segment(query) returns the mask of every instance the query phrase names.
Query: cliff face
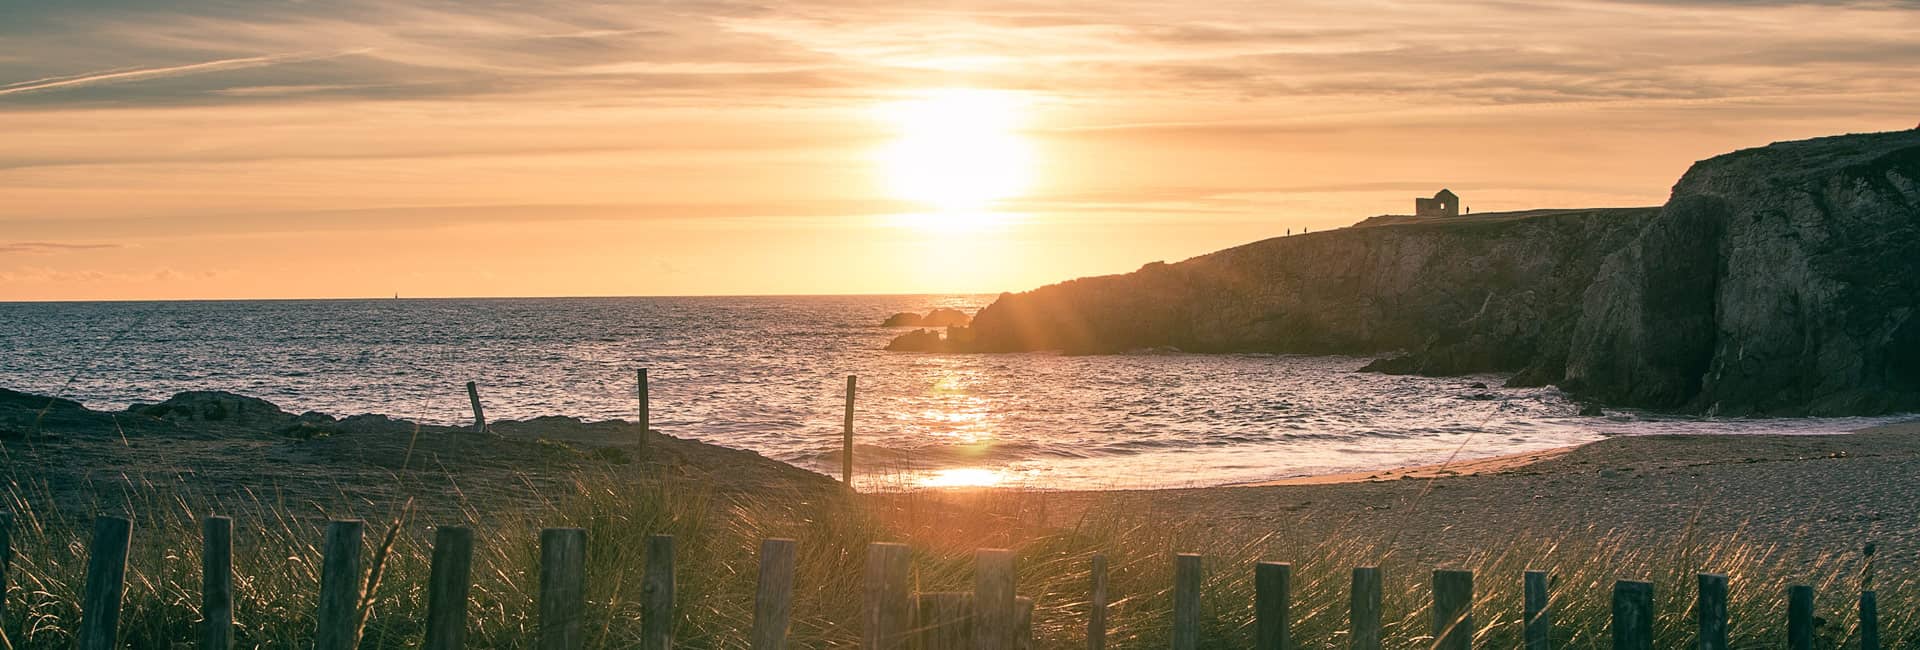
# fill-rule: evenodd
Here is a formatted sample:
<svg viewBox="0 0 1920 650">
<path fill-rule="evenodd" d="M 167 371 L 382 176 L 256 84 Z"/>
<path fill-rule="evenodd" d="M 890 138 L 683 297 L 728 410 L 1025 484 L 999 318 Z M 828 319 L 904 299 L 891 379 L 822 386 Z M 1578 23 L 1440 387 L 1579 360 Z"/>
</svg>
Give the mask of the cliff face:
<svg viewBox="0 0 1920 650">
<path fill-rule="evenodd" d="M 1920 410 L 1920 215 L 1920 131 L 1819 138 L 1730 153 L 1695 164 L 1679 181 L 1662 213 L 1634 242 L 1611 257 L 1583 298 L 1583 316 L 1574 331 L 1562 386 L 1606 401 L 1626 405 L 1730 414 L 1849 414 Z"/>
<path fill-rule="evenodd" d="M 1347 229 L 1262 241 L 1173 264 L 1151 264 L 1131 274 L 1080 279 L 1002 298 L 976 316 L 967 348 L 982 351 L 1058 350 L 1094 354 L 1167 346 L 1192 352 L 1405 353 L 1369 366 L 1374 371 L 1432 374 L 1509 371 L 1517 384 L 1558 383 L 1573 392 L 1612 404 L 1733 414 L 1857 414 L 1920 410 L 1920 181 L 1920 131 L 1821 138 L 1735 152 L 1697 163 L 1679 182 L 1663 208 L 1541 211 L 1425 219 L 1380 217 Z"/>
<path fill-rule="evenodd" d="M 1059 349 L 1075 353 L 1099 353 L 1167 346 L 1189 351 L 1369 354 L 1412 349 L 1416 354 L 1389 362 L 1382 369 L 1433 374 L 1524 370 L 1557 378 L 1582 296 L 1607 254 L 1624 247 L 1658 212 L 1653 208 L 1504 213 L 1442 219 L 1377 218 L 1352 228 L 1262 241 L 1173 264 L 1151 264 L 1132 274 L 1082 279 L 1002 297 L 975 317 L 974 348 L 985 351 Z"/>
</svg>

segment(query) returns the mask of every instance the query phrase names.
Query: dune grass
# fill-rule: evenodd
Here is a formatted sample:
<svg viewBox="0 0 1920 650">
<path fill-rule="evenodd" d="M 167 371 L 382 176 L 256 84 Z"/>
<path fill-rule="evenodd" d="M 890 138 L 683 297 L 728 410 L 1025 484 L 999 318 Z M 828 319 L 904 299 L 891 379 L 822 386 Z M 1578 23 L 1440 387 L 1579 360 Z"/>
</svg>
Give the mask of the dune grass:
<svg viewBox="0 0 1920 650">
<path fill-rule="evenodd" d="M 925 591 L 970 589 L 974 548 L 1005 545 L 1019 552 L 1019 591 L 1035 599 L 1037 648 L 1085 647 L 1090 557 L 1105 553 L 1110 565 L 1110 648 L 1165 648 L 1169 642 L 1173 553 L 1205 553 L 1203 647 L 1252 647 L 1253 565 L 1266 559 L 1293 563 L 1294 634 L 1300 648 L 1345 648 L 1349 573 L 1356 566 L 1379 565 L 1385 574 L 1387 647 L 1412 650 L 1428 643 L 1429 567 L 1360 535 L 1304 540 L 1281 531 L 1253 536 L 1221 534 L 1205 526 L 1172 524 L 1115 498 L 1068 521 L 1048 521 L 1051 494 L 1031 491 L 990 491 L 962 495 L 922 493 L 723 496 L 704 484 L 676 480 L 632 482 L 587 473 L 541 507 L 501 515 L 470 505 L 455 513 L 419 513 L 395 504 L 344 504 L 330 511 L 285 506 L 259 494 L 217 502 L 177 486 L 114 485 L 136 516 L 121 635 L 126 647 L 163 648 L 195 641 L 198 616 L 200 515 L 216 510 L 235 519 L 236 607 L 241 647 L 298 647 L 311 641 L 322 527 L 329 516 L 365 518 L 369 556 L 391 527 L 394 545 L 368 605 L 362 648 L 413 648 L 420 643 L 433 524 L 471 525 L 477 542 L 470 613 L 469 647 L 527 647 L 535 629 L 538 531 L 542 526 L 578 526 L 588 529 L 589 646 L 630 648 L 639 644 L 639 587 L 646 538 L 662 533 L 675 535 L 678 560 L 677 641 L 686 648 L 744 648 L 751 621 L 757 549 L 764 537 L 791 537 L 799 541 L 792 639 L 795 648 L 857 646 L 862 558 L 868 542 L 901 541 L 913 546 L 913 587 Z M 1519 647 L 1522 570 L 1552 570 L 1555 648 L 1607 648 L 1611 584 L 1621 577 L 1655 582 L 1658 647 L 1692 647 L 1694 575 L 1702 570 L 1731 576 L 1734 647 L 1785 647 L 1787 585 L 1805 582 L 1818 590 L 1816 648 L 1858 647 L 1854 606 L 1863 564 L 1860 557 L 1799 558 L 1786 547 L 1751 545 L 1736 535 L 1705 537 L 1678 531 L 1665 542 L 1645 544 L 1597 531 L 1522 534 L 1450 565 L 1475 571 L 1476 647 Z M 29 481 L 14 481 L 7 493 L 16 517 L 4 632 L 13 648 L 63 648 L 72 645 L 86 557 L 86 513 L 57 511 Z M 1911 576 L 1888 573 L 1878 579 L 1884 647 L 1920 647 L 1920 623 L 1910 606 L 1920 595 Z"/>
</svg>

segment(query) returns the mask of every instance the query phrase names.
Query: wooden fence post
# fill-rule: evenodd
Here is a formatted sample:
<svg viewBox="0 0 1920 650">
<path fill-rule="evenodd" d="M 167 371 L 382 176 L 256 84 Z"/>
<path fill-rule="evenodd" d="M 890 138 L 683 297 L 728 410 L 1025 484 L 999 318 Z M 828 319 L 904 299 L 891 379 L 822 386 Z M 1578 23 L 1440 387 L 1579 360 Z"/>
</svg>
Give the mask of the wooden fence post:
<svg viewBox="0 0 1920 650">
<path fill-rule="evenodd" d="M 637 444 L 638 454 L 643 460 L 646 456 L 648 447 L 648 440 L 651 430 L 649 382 L 648 369 L 640 368 L 637 374 L 638 417 L 640 429 Z"/>
<path fill-rule="evenodd" d="M 1016 616 L 1014 650 L 1032 650 L 1034 642 L 1033 633 L 1033 616 L 1035 603 L 1031 597 L 1017 597 L 1015 602 Z"/>
<path fill-rule="evenodd" d="M 358 646 L 359 607 L 363 582 L 362 577 L 361 553 L 364 522 L 357 520 L 340 520 L 330 522 L 325 532 L 315 635 L 315 650 L 352 650 Z"/>
<path fill-rule="evenodd" d="M 674 536 L 670 535 L 653 535 L 648 541 L 642 587 L 643 608 L 642 617 L 642 650 L 670 650 L 673 645 L 674 607 L 676 580 Z"/>
<path fill-rule="evenodd" d="M 1256 589 L 1256 650 L 1291 650 L 1290 608 L 1291 567 L 1289 563 L 1273 562 L 1261 562 L 1256 567 L 1255 583 Z"/>
<path fill-rule="evenodd" d="M 1811 585 L 1793 585 L 1788 588 L 1788 650 L 1811 650 L 1813 637 L 1814 595 Z"/>
<path fill-rule="evenodd" d="M 1013 647 L 1016 595 L 1015 574 L 1015 554 L 1009 549 L 977 549 L 976 554 L 976 565 L 974 605 L 974 642 L 977 650 L 1009 650 Z"/>
<path fill-rule="evenodd" d="M 1200 593 L 1202 581 L 1203 560 L 1202 555 L 1184 553 L 1176 555 L 1175 562 L 1172 650 L 1197 650 L 1200 636 Z"/>
<path fill-rule="evenodd" d="M 539 612 L 537 646 L 541 650 L 578 650 L 584 646 L 586 530 L 579 528 L 546 528 L 541 533 L 541 560 L 538 603 Z"/>
<path fill-rule="evenodd" d="M 203 522 L 202 568 L 203 572 L 201 649 L 206 650 L 227 650 L 233 647 L 233 587 L 231 563 L 232 553 L 232 520 L 222 516 L 209 516 Z"/>
<path fill-rule="evenodd" d="M 974 650 L 974 594 L 963 592 L 933 592 L 919 594 L 915 600 L 913 615 L 913 628 L 916 639 L 915 650 Z"/>
<path fill-rule="evenodd" d="M 1880 644 L 1876 593 L 1871 590 L 1861 592 L 1859 604 L 1859 619 L 1861 644 L 1859 650 L 1880 650 Z"/>
<path fill-rule="evenodd" d="M 1095 554 L 1091 560 L 1090 579 L 1091 583 L 1090 608 L 1087 631 L 1088 646 L 1090 650 L 1105 650 L 1108 601 L 1107 570 L 1107 557 L 1103 554 Z"/>
<path fill-rule="evenodd" d="M 1523 618 L 1524 650 L 1551 650 L 1551 620 L 1549 586 L 1549 575 L 1546 571 L 1530 570 L 1524 573 Z"/>
<path fill-rule="evenodd" d="M 1434 570 L 1432 574 L 1433 603 L 1432 616 L 1433 635 L 1435 640 L 1432 646 L 1435 650 L 1470 650 L 1475 629 L 1471 608 L 1473 596 L 1473 575 L 1471 571 L 1449 570 Z"/>
<path fill-rule="evenodd" d="M 1698 591 L 1696 609 L 1698 632 L 1698 650 L 1728 650 L 1727 616 L 1728 594 L 1728 579 L 1726 575 L 1701 573 L 1698 577 Z"/>
<path fill-rule="evenodd" d="M 868 546 L 865 570 L 865 587 L 863 595 L 863 648 L 871 650 L 893 650 L 905 647 L 909 638 L 908 629 L 911 623 L 911 603 L 908 592 L 910 565 L 910 550 L 905 544 L 887 543 L 873 543 Z"/>
<path fill-rule="evenodd" d="M 466 629 L 473 545 L 473 534 L 469 528 L 444 526 L 436 529 L 432 552 L 428 588 L 426 627 L 423 650 L 457 650 L 463 647 Z"/>
<path fill-rule="evenodd" d="M 6 606 L 12 550 L 11 536 L 14 520 L 13 513 L 0 510 L 0 636 L 6 633 L 7 610 Z"/>
<path fill-rule="evenodd" d="M 81 650 L 110 650 L 118 647 L 117 627 L 123 593 L 127 559 L 130 548 L 131 521 L 125 517 L 97 516 L 94 521 L 94 531 L 89 552 L 77 648 Z"/>
<path fill-rule="evenodd" d="M 1380 650 L 1382 646 L 1382 585 L 1380 569 L 1376 567 L 1361 567 L 1353 570 L 1350 598 L 1351 647 L 1355 650 Z"/>
<path fill-rule="evenodd" d="M 857 384 L 857 377 L 853 375 L 847 375 L 843 429 L 843 483 L 850 485 L 853 471 L 854 408 Z"/>
<path fill-rule="evenodd" d="M 752 650 L 783 650 L 786 646 L 792 608 L 792 590 L 796 558 L 796 541 L 789 539 L 768 539 L 763 542 L 760 555 L 758 584 L 751 640 Z"/>
<path fill-rule="evenodd" d="M 1612 633 L 1614 650 L 1652 650 L 1653 586 L 1650 582 L 1620 580 L 1616 582 L 1612 599 Z"/>
<path fill-rule="evenodd" d="M 483 433 L 487 431 L 487 425 L 482 406 L 477 390 L 477 383 L 473 381 L 469 381 L 466 385 L 475 419 L 474 427 L 473 429 L 475 433 Z"/>
</svg>

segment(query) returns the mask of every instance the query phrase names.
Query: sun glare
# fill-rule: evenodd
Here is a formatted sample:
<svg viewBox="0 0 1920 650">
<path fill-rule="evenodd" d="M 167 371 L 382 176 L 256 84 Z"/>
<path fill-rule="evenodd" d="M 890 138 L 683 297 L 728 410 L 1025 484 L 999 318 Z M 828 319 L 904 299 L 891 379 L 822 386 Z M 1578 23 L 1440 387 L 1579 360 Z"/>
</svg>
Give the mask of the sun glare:
<svg viewBox="0 0 1920 650">
<path fill-rule="evenodd" d="M 929 212 L 902 217 L 911 226 L 929 229 L 966 229 L 999 222 L 993 210 L 996 202 L 1021 195 L 1031 183 L 1032 147 L 1020 133 L 1028 105 L 1020 93 L 965 88 L 922 91 L 911 98 L 882 105 L 877 112 L 896 136 L 877 153 L 889 191 L 897 198 L 925 205 Z"/>
<path fill-rule="evenodd" d="M 999 484 L 1005 479 L 1004 472 L 994 470 L 977 468 L 955 468 L 936 471 L 922 478 L 919 483 L 922 487 L 939 488 L 972 487 L 991 487 Z"/>
</svg>

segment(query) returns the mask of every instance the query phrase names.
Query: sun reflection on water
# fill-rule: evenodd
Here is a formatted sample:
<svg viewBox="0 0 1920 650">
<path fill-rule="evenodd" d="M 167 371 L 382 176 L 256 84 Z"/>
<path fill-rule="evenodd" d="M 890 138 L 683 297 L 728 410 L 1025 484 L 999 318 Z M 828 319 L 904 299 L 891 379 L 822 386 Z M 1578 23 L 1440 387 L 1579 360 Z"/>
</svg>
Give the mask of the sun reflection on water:
<svg viewBox="0 0 1920 650">
<path fill-rule="evenodd" d="M 919 479 L 918 486 L 933 488 L 989 487 L 1001 484 L 1005 479 L 1005 471 L 977 468 L 953 468 L 934 471 L 925 475 Z"/>
</svg>

